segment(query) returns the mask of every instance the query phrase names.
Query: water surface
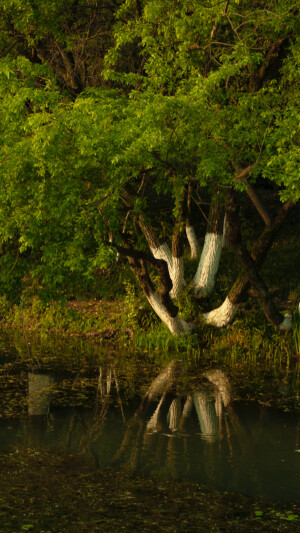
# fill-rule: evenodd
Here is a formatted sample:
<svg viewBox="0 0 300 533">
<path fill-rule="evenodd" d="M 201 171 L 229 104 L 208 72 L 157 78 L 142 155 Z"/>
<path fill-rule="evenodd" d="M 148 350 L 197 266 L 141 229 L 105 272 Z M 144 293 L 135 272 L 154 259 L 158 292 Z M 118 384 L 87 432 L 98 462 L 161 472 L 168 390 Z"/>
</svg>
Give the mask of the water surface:
<svg viewBox="0 0 300 533">
<path fill-rule="evenodd" d="M 199 383 L 193 383 L 193 389 L 183 389 L 181 379 L 184 371 L 181 363 L 175 360 L 157 372 L 156 378 L 149 381 L 143 395 L 132 386 L 133 378 L 123 369 L 107 362 L 88 369 L 62 373 L 48 370 L 39 365 L 3 365 L 0 380 L 2 384 L 0 430 L 0 452 L 6 452 L 12 447 L 53 450 L 58 453 L 80 454 L 92 469 L 108 466 L 126 467 L 129 471 L 160 479 L 198 482 L 213 488 L 283 502 L 300 502 L 300 427 L 299 412 L 286 413 L 281 410 L 254 402 L 235 401 L 229 374 L 219 368 L 203 370 Z M 12 415 L 18 406 L 17 416 Z"/>
</svg>

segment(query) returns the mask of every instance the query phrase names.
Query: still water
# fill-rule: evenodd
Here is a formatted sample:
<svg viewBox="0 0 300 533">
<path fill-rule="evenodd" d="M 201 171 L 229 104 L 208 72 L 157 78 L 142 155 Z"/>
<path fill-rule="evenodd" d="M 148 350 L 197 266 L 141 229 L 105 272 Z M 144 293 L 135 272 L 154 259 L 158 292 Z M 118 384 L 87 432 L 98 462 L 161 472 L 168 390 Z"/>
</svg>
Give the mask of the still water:
<svg viewBox="0 0 300 533">
<path fill-rule="evenodd" d="M 195 481 L 223 491 L 232 491 L 251 496 L 262 496 L 274 501 L 291 502 L 300 502 L 300 421 L 298 412 L 288 413 L 253 402 L 234 401 L 229 375 L 219 368 L 203 371 L 201 380 L 190 390 L 183 390 L 179 385 L 183 369 L 180 362 L 173 360 L 147 385 L 141 398 L 133 389 L 129 394 L 125 387 L 126 375 L 108 364 L 98 367 L 85 378 L 76 375 L 67 377 L 32 366 L 9 378 L 9 373 L 0 376 L 7 389 L 7 395 L 2 397 L 2 413 L 6 412 L 10 402 L 24 404 L 19 416 L 1 416 L 0 421 L 0 452 L 19 446 L 80 454 L 93 469 L 109 465 L 126 467 L 131 471 L 157 478 L 190 481 Z M 18 382 L 18 391 L 13 390 Z"/>
</svg>

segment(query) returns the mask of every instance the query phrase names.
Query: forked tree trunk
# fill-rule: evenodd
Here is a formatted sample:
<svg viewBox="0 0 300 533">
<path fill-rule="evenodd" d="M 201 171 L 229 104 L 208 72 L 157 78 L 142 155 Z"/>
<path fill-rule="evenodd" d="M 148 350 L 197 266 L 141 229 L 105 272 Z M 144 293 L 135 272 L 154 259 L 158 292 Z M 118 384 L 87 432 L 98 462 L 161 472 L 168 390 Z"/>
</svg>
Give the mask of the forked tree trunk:
<svg viewBox="0 0 300 533">
<path fill-rule="evenodd" d="M 240 305 L 246 298 L 250 285 L 248 276 L 244 271 L 241 272 L 226 298 L 221 306 L 203 315 L 205 320 L 210 324 L 219 327 L 223 327 L 229 324 L 234 318 Z M 280 209 L 274 221 L 267 227 L 264 230 L 258 238 L 252 250 L 251 255 L 256 270 L 259 271 L 273 242 L 275 237 L 294 205 L 291 201 L 287 201 Z M 289 319 L 285 318 L 280 326 L 283 330 L 289 327 Z"/>
<path fill-rule="evenodd" d="M 207 227 L 207 231 L 203 248 L 198 266 L 197 271 L 192 283 L 193 283 L 195 294 L 200 296 L 205 296 L 211 293 L 214 287 L 216 274 L 218 270 L 223 243 L 223 216 L 222 203 L 218 200 L 212 200 L 209 213 L 209 217 Z"/>
<path fill-rule="evenodd" d="M 215 387 L 215 405 L 216 413 L 219 419 L 221 418 L 223 409 L 223 405 L 226 409 L 231 401 L 231 388 L 230 383 L 227 376 L 222 370 L 218 369 L 209 370 L 203 374 Z"/>
<path fill-rule="evenodd" d="M 185 285 L 184 274 L 183 251 L 183 219 L 185 208 L 185 193 L 183 193 L 183 197 L 181 203 L 180 211 L 175 224 L 172 239 L 172 252 L 166 242 L 162 242 L 157 235 L 155 230 L 151 224 L 140 214 L 138 218 L 139 225 L 147 241 L 152 254 L 155 259 L 165 261 L 167 265 L 170 277 L 172 281 L 172 287 L 170 291 L 170 296 L 177 299 Z M 128 188 L 122 192 L 122 200 L 128 208 L 132 208 L 134 197 L 134 195 Z M 158 311 L 157 301 L 156 297 L 151 304 L 155 306 L 156 312 Z M 158 313 L 162 313 L 160 309 Z"/>
<path fill-rule="evenodd" d="M 193 324 L 187 322 L 181 318 L 178 312 L 178 307 L 174 305 L 170 297 L 170 292 L 172 288 L 172 283 L 167 264 L 164 260 L 159 260 L 135 250 L 131 250 L 127 248 L 116 246 L 117 250 L 124 255 L 126 255 L 130 266 L 136 276 L 143 291 L 150 305 L 162 321 L 168 328 L 172 334 L 176 336 L 184 334 L 190 334 L 193 328 Z M 153 265 L 159 273 L 161 284 L 160 292 L 156 291 L 150 278 L 147 267 L 147 262 Z"/>
<path fill-rule="evenodd" d="M 180 317 L 178 313 L 174 316 L 172 316 L 163 303 L 161 297 L 155 290 L 154 292 L 146 294 L 147 299 L 153 309 L 162 321 L 168 328 L 173 335 L 178 336 L 184 334 L 190 334 L 193 328 L 192 324 L 187 322 Z"/>
<path fill-rule="evenodd" d="M 288 321 L 278 310 L 263 280 L 257 272 L 254 262 L 249 253 L 242 239 L 241 230 L 241 224 L 239 216 L 239 209 L 235 202 L 233 195 L 229 195 L 226 212 L 228 220 L 229 226 L 228 238 L 231 246 L 244 269 L 252 286 L 255 291 L 257 296 L 260 301 L 265 314 L 270 323 L 280 328 L 283 327 L 288 329 Z M 270 219 L 268 225 L 272 222 Z M 291 327 L 291 318 L 289 327 Z"/>
<path fill-rule="evenodd" d="M 180 221 L 175 225 L 172 241 L 172 253 L 170 248 L 166 242 L 161 243 L 157 236 L 155 231 L 151 226 L 146 224 L 140 216 L 139 223 L 141 228 L 150 248 L 151 252 L 155 259 L 166 261 L 168 268 L 170 277 L 172 281 L 172 288 L 169 295 L 173 298 L 177 298 L 181 294 L 182 290 L 185 285 L 184 274 L 183 251 L 183 239 Z"/>
</svg>

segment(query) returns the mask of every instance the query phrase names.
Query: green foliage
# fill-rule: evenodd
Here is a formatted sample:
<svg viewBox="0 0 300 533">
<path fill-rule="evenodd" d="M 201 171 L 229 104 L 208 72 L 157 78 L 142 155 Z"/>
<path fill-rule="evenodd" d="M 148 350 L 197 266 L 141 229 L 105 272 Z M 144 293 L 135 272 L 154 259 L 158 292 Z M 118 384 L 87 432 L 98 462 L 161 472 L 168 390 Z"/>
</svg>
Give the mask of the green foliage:
<svg viewBox="0 0 300 533">
<path fill-rule="evenodd" d="M 180 297 L 177 303 L 180 311 L 181 316 L 187 321 L 191 321 L 194 322 L 201 317 L 201 307 L 199 304 L 199 299 L 195 297 L 195 295 L 192 287 L 187 287 L 180 296 Z"/>
<path fill-rule="evenodd" d="M 299 18 L 292 0 L 269 1 L 263 10 L 254 0 L 238 2 L 206 4 L 197 1 L 145 0 L 139 14 L 133 1 L 116 3 L 106 0 L 101 7 L 94 0 L 83 6 L 72 0 L 30 2 L 26 0 L 0 0 L 0 47 L 0 273 L 1 292 L 14 300 L 29 286 L 37 287 L 45 301 L 68 295 L 73 287 L 90 286 L 100 270 L 115 268 L 116 254 L 113 245 L 122 245 L 123 228 L 133 247 L 144 250 L 145 244 L 138 227 L 137 218 L 158 212 L 156 224 L 163 237 L 178 215 L 181 200 L 190 177 L 209 194 L 217 188 L 245 190 L 245 182 L 235 180 L 236 170 L 251 166 L 251 180 L 263 179 L 273 182 L 280 192 L 281 199 L 297 201 L 300 197 L 298 169 L 299 157 Z M 152 319 L 129 303 L 131 321 L 151 328 Z M 129 185 L 135 199 L 129 210 L 120 199 Z M 182 299 L 190 315 L 197 315 L 194 303 L 186 294 Z M 128 288 L 127 299 L 134 297 Z"/>
<path fill-rule="evenodd" d="M 159 322 L 158 318 L 152 310 L 147 305 L 139 290 L 137 288 L 130 280 L 124 282 L 126 294 L 123 300 L 125 306 L 124 321 L 124 325 L 131 327 L 136 335 L 139 329 L 146 331 L 150 330 L 156 327 Z"/>
</svg>

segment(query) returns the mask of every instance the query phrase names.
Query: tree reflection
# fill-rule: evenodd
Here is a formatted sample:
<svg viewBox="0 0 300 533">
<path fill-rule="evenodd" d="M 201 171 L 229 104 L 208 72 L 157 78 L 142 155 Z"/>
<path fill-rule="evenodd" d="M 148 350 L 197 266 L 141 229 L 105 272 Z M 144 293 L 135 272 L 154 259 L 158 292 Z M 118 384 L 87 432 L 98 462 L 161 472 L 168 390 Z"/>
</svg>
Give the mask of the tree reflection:
<svg viewBox="0 0 300 533">
<path fill-rule="evenodd" d="M 30 445 L 47 444 L 81 454 L 94 466 L 121 465 L 127 469 L 166 478 L 194 480 L 231 490 L 238 490 L 240 485 L 246 486 L 250 493 L 266 493 L 264 471 L 268 467 L 267 476 L 273 476 L 272 457 L 277 461 L 275 466 L 284 465 L 278 457 L 279 446 L 275 444 L 282 438 L 283 427 L 288 427 L 287 444 L 295 456 L 289 459 L 293 469 L 288 482 L 300 473 L 296 462 L 300 445 L 299 424 L 291 417 L 287 426 L 277 422 L 277 414 L 265 407 L 252 404 L 247 406 L 232 401 L 231 385 L 227 376 L 221 369 L 206 370 L 199 379 L 197 386 L 191 391 L 184 389 L 184 382 L 181 378 L 184 367 L 180 361 L 172 360 L 150 384 L 142 401 L 131 408 L 122 399 L 117 368 L 113 365 L 99 368 L 99 375 L 94 380 L 95 410 L 78 408 L 52 409 L 48 417 L 54 382 L 53 377 L 40 373 L 29 372 L 28 377 L 28 410 L 27 441 Z M 32 420 L 41 420 L 43 424 L 35 424 Z"/>
<path fill-rule="evenodd" d="M 26 428 L 26 440 L 28 446 L 38 446 L 46 440 L 46 430 L 49 423 L 48 417 L 50 410 L 50 406 L 54 385 L 54 378 L 50 375 L 36 371 L 28 372 L 28 422 Z"/>
<path fill-rule="evenodd" d="M 40 416 L 44 417 L 48 416 L 49 412 L 51 399 L 53 391 L 54 378 L 48 374 L 33 372 L 28 372 L 28 416 Z"/>
<path fill-rule="evenodd" d="M 237 419 L 231 405 L 231 393 L 229 380 L 222 370 L 210 370 L 203 374 L 204 381 L 198 389 L 184 396 L 180 395 L 177 389 L 178 380 L 183 368 L 180 362 L 173 360 L 159 375 L 150 386 L 134 417 L 125 432 L 122 444 L 114 459 L 117 462 L 126 463 L 130 468 L 142 469 L 147 456 L 147 469 L 162 474 L 161 467 L 172 477 L 180 477 L 183 472 L 191 471 L 192 467 L 190 460 L 193 454 L 190 448 L 190 437 L 196 433 L 193 422 L 195 412 L 197 417 L 200 430 L 200 435 L 202 446 L 198 447 L 203 457 L 203 470 L 209 469 L 211 473 L 215 469 L 213 455 L 208 445 L 214 443 L 223 438 L 222 419 L 225 411 L 236 423 Z M 229 441 L 231 433 L 227 433 Z"/>
</svg>

